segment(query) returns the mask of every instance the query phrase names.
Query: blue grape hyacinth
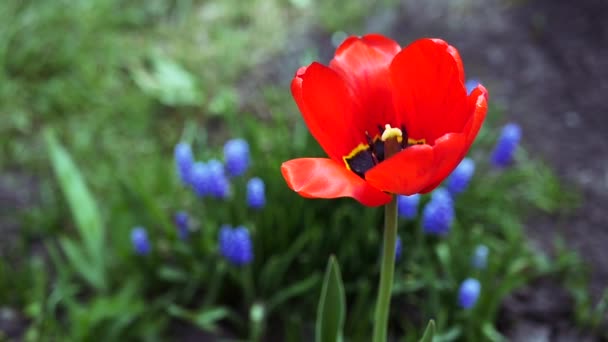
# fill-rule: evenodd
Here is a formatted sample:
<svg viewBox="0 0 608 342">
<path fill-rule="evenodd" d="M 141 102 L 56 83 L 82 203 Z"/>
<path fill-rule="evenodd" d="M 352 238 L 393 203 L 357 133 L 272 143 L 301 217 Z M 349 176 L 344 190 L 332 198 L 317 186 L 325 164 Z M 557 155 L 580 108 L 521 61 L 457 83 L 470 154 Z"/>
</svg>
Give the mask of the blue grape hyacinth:
<svg viewBox="0 0 608 342">
<path fill-rule="evenodd" d="M 202 197 L 209 195 L 211 190 L 212 176 L 209 167 L 206 163 L 202 162 L 195 162 L 192 168 L 191 176 L 190 180 L 192 188 L 197 196 Z"/>
<path fill-rule="evenodd" d="M 226 170 L 230 176 L 239 176 L 244 174 L 249 167 L 250 157 L 249 146 L 247 142 L 243 139 L 231 139 L 225 143 L 224 148 L 224 158 L 226 165 Z"/>
<path fill-rule="evenodd" d="M 224 225 L 220 228 L 219 235 L 219 251 L 222 256 L 231 263 L 237 266 L 243 266 L 253 262 L 253 250 L 252 241 L 248 229 L 243 226 L 233 228 L 229 225 Z"/>
<path fill-rule="evenodd" d="M 420 194 L 415 194 L 410 196 L 402 195 L 398 195 L 398 213 L 400 217 L 407 219 L 415 219 L 418 215 L 418 209 L 420 198 Z"/>
<path fill-rule="evenodd" d="M 216 159 L 213 159 L 208 161 L 207 165 L 209 169 L 209 194 L 214 197 L 218 199 L 224 199 L 228 197 L 230 190 L 230 184 L 228 179 L 225 174 L 224 167 L 220 161 Z"/>
<path fill-rule="evenodd" d="M 179 238 L 183 240 L 187 239 L 187 238 L 189 234 L 189 216 L 186 212 L 182 211 L 178 211 L 174 216 L 174 222 L 177 229 L 178 234 Z"/>
<path fill-rule="evenodd" d="M 446 190 L 442 188 L 439 188 L 432 193 L 431 197 L 431 201 L 427 204 L 423 210 L 422 223 L 423 229 L 426 234 L 443 236 L 447 234 L 450 230 L 455 216 L 452 198 Z"/>
<path fill-rule="evenodd" d="M 247 184 L 247 203 L 250 208 L 257 209 L 261 209 L 265 206 L 266 202 L 265 197 L 265 185 L 262 179 L 256 177 L 249 180 Z"/>
<path fill-rule="evenodd" d="M 174 157 L 176 166 L 176 170 L 180 179 L 185 186 L 191 184 L 191 171 L 194 164 L 194 158 L 190 144 L 184 142 L 180 142 L 175 146 L 174 153 Z"/>
<path fill-rule="evenodd" d="M 471 262 L 473 267 L 477 269 L 485 269 L 487 266 L 487 258 L 489 253 L 489 249 L 486 245 L 480 244 L 475 248 Z"/>
<path fill-rule="evenodd" d="M 150 253 L 151 249 L 151 245 L 145 228 L 140 226 L 132 228 L 131 235 L 131 242 L 133 246 L 135 253 L 139 255 L 146 255 Z"/>
<path fill-rule="evenodd" d="M 458 195 L 466 190 L 474 174 L 475 170 L 475 164 L 473 160 L 469 158 L 464 158 L 461 162 L 452 173 L 449 177 L 447 181 L 447 189 L 452 196 Z"/>
<path fill-rule="evenodd" d="M 504 126 L 501 132 L 501 134 L 491 155 L 491 162 L 497 167 L 502 168 L 510 165 L 513 161 L 514 155 L 521 139 L 522 132 L 520 126 L 514 123 L 511 123 Z"/>
<path fill-rule="evenodd" d="M 403 249 L 402 242 L 402 240 L 400 236 L 397 236 L 395 247 L 395 260 L 399 260 L 401 257 Z"/>
<path fill-rule="evenodd" d="M 470 79 L 465 82 L 465 87 L 468 95 L 472 93 L 471 92 L 481 83 L 478 80 L 474 79 Z"/>
<path fill-rule="evenodd" d="M 481 286 L 480 282 L 476 279 L 472 278 L 467 278 L 461 285 L 459 290 L 458 299 L 458 305 L 464 309 L 469 309 L 473 307 L 476 303 L 480 294 Z"/>
</svg>

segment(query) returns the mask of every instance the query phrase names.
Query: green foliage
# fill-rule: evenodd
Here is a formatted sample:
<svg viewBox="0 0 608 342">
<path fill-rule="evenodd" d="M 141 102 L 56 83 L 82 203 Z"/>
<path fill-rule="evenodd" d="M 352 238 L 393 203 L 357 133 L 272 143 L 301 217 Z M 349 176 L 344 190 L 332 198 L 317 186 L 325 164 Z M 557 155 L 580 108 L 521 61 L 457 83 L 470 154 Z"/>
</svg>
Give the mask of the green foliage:
<svg viewBox="0 0 608 342">
<path fill-rule="evenodd" d="M 316 342 L 326 342 L 341 341 L 343 334 L 343 327 L 346 309 L 344 289 L 340 273 L 339 266 L 334 256 L 330 256 L 322 288 L 317 312 L 316 331 Z"/>
</svg>

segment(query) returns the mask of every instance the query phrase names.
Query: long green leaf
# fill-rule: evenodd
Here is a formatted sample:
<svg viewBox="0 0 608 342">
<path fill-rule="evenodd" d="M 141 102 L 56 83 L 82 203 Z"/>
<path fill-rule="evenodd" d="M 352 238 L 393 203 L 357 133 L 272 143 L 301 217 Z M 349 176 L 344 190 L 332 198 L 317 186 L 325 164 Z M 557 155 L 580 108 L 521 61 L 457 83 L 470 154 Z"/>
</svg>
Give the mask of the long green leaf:
<svg viewBox="0 0 608 342">
<path fill-rule="evenodd" d="M 86 250 L 85 254 L 88 259 L 90 267 L 94 268 L 94 272 L 99 273 L 94 277 L 102 279 L 102 281 L 93 285 L 100 288 L 104 288 L 104 255 L 103 251 L 104 245 L 104 229 L 97 205 L 85 183 L 79 170 L 68 153 L 61 145 L 51 130 L 45 130 L 45 138 L 47 143 L 50 160 L 56 176 L 73 216 L 81 239 Z"/>
<path fill-rule="evenodd" d="M 426 328 L 422 338 L 420 341 L 421 342 L 432 342 L 435 334 L 435 325 L 434 320 L 430 320 Z"/>
<path fill-rule="evenodd" d="M 339 266 L 334 256 L 330 256 L 325 276 L 317 313 L 316 332 L 316 342 L 332 342 L 341 341 L 345 315 L 345 294 L 341 276 Z"/>
</svg>

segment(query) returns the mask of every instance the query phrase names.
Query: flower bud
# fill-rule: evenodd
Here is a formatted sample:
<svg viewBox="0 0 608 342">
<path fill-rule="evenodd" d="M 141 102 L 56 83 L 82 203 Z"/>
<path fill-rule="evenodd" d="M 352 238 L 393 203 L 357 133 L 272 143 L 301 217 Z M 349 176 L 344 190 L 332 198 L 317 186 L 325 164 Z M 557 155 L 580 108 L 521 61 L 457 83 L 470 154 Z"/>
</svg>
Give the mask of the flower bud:
<svg viewBox="0 0 608 342">
<path fill-rule="evenodd" d="M 225 174 L 223 165 L 220 161 L 216 159 L 211 159 L 207 164 L 209 168 L 210 179 L 209 184 L 209 193 L 214 197 L 218 199 L 224 199 L 228 197 L 230 189 L 230 184 Z"/>
<path fill-rule="evenodd" d="M 193 165 L 192 169 L 190 182 L 194 191 L 196 195 L 202 198 L 210 194 L 211 190 L 212 177 L 211 172 L 208 165 L 202 162 L 197 162 Z"/>
</svg>

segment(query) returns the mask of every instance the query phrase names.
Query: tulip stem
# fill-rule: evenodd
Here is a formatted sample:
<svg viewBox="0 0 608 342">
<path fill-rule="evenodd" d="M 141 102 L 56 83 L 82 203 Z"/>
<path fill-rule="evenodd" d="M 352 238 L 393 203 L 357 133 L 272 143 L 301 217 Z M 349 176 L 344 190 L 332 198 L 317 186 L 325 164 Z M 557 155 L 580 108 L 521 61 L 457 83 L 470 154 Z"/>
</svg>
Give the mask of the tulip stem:
<svg viewBox="0 0 608 342">
<path fill-rule="evenodd" d="M 397 196 L 393 195 L 391 201 L 385 207 L 385 224 L 382 253 L 379 288 L 374 321 L 373 338 L 373 342 L 387 342 L 387 337 L 388 319 L 390 307 L 395 260 L 395 250 L 397 235 Z"/>
</svg>

